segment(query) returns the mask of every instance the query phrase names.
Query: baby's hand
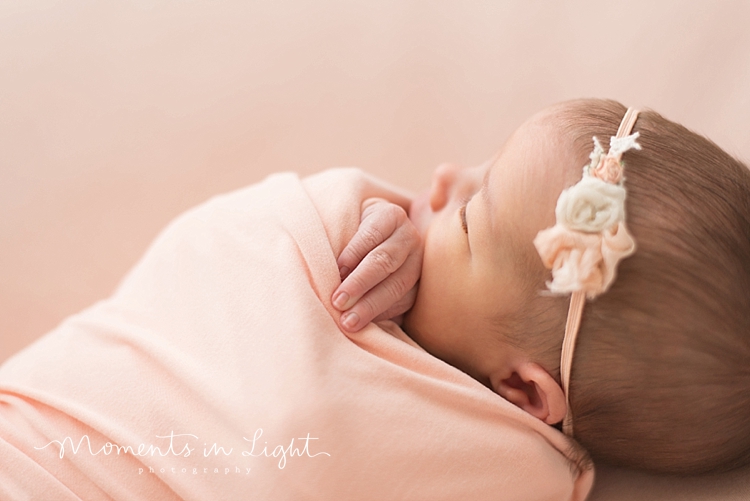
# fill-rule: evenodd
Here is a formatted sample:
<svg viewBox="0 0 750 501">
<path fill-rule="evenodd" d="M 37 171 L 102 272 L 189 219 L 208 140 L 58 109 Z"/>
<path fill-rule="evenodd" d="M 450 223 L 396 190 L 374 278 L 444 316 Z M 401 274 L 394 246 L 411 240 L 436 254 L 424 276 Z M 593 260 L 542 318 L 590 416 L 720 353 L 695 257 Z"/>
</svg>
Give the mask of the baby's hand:
<svg viewBox="0 0 750 501">
<path fill-rule="evenodd" d="M 400 323 L 400 316 L 413 306 L 416 297 L 417 283 L 421 272 L 423 248 L 420 235 L 402 207 L 379 198 L 370 198 L 362 204 L 361 222 L 357 232 L 340 255 L 337 262 L 343 282 L 332 296 L 333 306 L 343 312 L 340 323 L 348 332 L 356 332 L 374 320 L 392 319 Z"/>
</svg>

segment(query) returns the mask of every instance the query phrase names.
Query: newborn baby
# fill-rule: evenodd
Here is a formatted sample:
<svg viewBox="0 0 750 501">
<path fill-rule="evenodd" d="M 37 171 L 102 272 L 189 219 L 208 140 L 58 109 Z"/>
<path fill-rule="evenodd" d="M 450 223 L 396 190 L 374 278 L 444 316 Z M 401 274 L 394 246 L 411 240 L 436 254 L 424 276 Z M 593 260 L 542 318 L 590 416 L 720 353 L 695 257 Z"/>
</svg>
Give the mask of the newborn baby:
<svg viewBox="0 0 750 501">
<path fill-rule="evenodd" d="M 415 298 L 403 321 L 403 330 L 425 350 L 465 372 L 540 421 L 556 426 L 568 415 L 567 431 L 588 449 L 596 461 L 659 472 L 689 474 L 728 470 L 750 461 L 750 244 L 750 175 L 747 168 L 707 140 L 649 110 L 640 114 L 613 146 L 632 132 L 627 149 L 606 157 L 597 139 L 608 140 L 624 123 L 625 107 L 612 101 L 587 100 L 564 103 L 540 112 L 520 127 L 493 159 L 473 169 L 444 164 L 436 170 L 431 189 L 411 203 L 408 217 L 382 200 L 366 203 L 360 231 L 338 259 L 344 274 L 353 269 L 333 296 L 334 304 L 343 311 L 342 325 L 352 331 L 383 310 L 386 316 L 403 313 Z M 559 231 L 562 200 L 576 183 L 588 182 L 595 168 L 616 170 L 600 175 L 621 199 L 627 190 L 627 210 L 613 226 L 598 231 Z M 619 227 L 622 250 L 615 252 L 603 245 Z M 416 298 L 412 288 L 422 247 L 424 253 Z M 614 262 L 633 253 L 621 263 L 618 279 L 607 256 L 619 253 Z M 606 205 L 593 208 L 590 217 L 612 209 Z M 557 219 L 555 243 L 547 238 Z M 572 374 L 560 364 L 572 363 Z"/>
<path fill-rule="evenodd" d="M 110 297 L 75 315 L 0 367 L 0 499 L 217 499 L 584 500 L 593 485 L 592 462 L 571 435 L 601 461 L 665 472 L 692 473 L 732 468 L 747 461 L 750 267 L 749 178 L 746 168 L 711 143 L 650 111 L 635 115 L 610 101 L 575 101 L 547 109 L 521 126 L 492 160 L 476 168 L 439 167 L 430 192 L 416 199 L 356 169 L 333 169 L 302 179 L 291 173 L 274 174 L 262 182 L 215 198 L 184 213 L 167 226 Z M 578 206 L 592 183 L 613 196 L 581 204 L 585 225 L 560 207 Z M 615 135 L 606 153 L 594 136 L 603 142 Z"/>
<path fill-rule="evenodd" d="M 393 321 L 370 322 L 354 334 L 342 329 L 331 296 L 341 284 L 340 269 L 346 265 L 347 245 L 356 251 L 357 231 L 382 214 L 400 217 L 383 241 L 408 241 L 393 279 L 380 280 L 371 297 L 353 307 L 363 323 L 368 320 L 362 305 L 378 305 L 377 290 L 406 297 L 421 269 L 421 238 L 405 216 L 412 199 L 404 192 L 356 169 L 332 169 L 304 178 L 292 173 L 275 173 L 259 183 L 215 197 L 179 216 L 164 229 L 111 296 L 74 315 L 0 367 L 0 499 L 108 500 L 113 499 L 405 500 L 582 501 L 593 486 L 593 467 L 578 445 L 554 428 L 502 398 L 466 374 L 424 351 Z M 346 279 L 349 288 L 379 253 L 364 252 L 365 260 Z M 469 232 L 474 235 L 477 214 L 471 201 L 466 214 Z M 408 319 L 414 333 L 430 327 L 414 315 Z M 427 294 L 429 272 L 425 267 L 418 306 Z M 448 220 L 465 236 L 459 218 Z M 403 303 L 385 316 L 399 315 Z"/>
</svg>

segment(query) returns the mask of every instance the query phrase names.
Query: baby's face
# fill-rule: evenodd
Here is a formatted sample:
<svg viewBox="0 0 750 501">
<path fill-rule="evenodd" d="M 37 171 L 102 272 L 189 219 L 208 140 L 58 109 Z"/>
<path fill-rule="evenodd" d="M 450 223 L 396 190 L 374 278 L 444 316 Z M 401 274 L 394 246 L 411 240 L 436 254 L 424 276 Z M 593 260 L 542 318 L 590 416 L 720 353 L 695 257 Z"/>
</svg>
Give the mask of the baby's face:
<svg viewBox="0 0 750 501">
<path fill-rule="evenodd" d="M 488 385 L 494 372 L 518 352 L 502 340 L 498 319 L 507 318 L 523 312 L 524 305 L 542 289 L 547 276 L 532 242 L 537 233 L 555 223 L 554 209 L 558 196 L 564 188 L 573 184 L 580 178 L 583 163 L 561 137 L 553 110 L 546 110 L 526 122 L 516 131 L 493 159 L 477 167 L 465 168 L 444 164 L 436 169 L 431 189 L 413 201 L 409 216 L 423 235 L 425 247 L 419 290 L 415 305 L 405 318 L 404 328 L 414 340 L 431 353 Z"/>
</svg>

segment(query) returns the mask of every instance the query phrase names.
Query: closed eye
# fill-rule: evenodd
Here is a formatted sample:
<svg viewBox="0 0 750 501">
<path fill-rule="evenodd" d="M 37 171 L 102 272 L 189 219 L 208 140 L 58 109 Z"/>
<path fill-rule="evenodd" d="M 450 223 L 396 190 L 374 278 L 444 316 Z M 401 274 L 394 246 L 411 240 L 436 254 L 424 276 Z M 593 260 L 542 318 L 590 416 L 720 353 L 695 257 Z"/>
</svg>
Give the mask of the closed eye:
<svg viewBox="0 0 750 501">
<path fill-rule="evenodd" d="M 468 226 L 466 216 L 467 203 L 465 203 L 460 207 L 459 212 L 459 213 L 462 229 L 463 227 L 464 232 L 468 235 Z"/>
</svg>

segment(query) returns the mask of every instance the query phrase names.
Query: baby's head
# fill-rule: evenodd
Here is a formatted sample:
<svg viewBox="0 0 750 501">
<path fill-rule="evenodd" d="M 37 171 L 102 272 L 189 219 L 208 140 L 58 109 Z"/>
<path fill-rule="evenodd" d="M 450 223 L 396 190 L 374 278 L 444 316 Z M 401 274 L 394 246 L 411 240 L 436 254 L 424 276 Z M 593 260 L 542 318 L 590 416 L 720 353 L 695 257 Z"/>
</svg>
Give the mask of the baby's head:
<svg viewBox="0 0 750 501">
<path fill-rule="evenodd" d="M 750 462 L 750 171 L 711 142 L 647 110 L 640 113 L 634 128 L 642 149 L 625 151 L 626 224 L 637 245 L 636 253 L 622 261 L 609 291 L 586 303 L 574 355 L 569 395 L 575 437 L 599 462 L 671 473 L 694 473 L 723 470 Z M 579 181 L 596 136 L 605 144 L 616 132 L 627 109 L 612 101 L 586 100 L 565 103 L 547 109 L 523 124 L 494 158 L 482 166 L 466 169 L 443 164 L 436 172 L 430 192 L 415 201 L 409 214 L 425 238 L 423 271 L 416 303 L 405 319 L 405 330 L 427 350 L 468 373 L 529 413 L 550 424 L 559 423 L 566 414 L 566 399 L 560 385 L 560 353 L 570 297 L 544 294 L 550 276 L 533 243 L 538 232 L 555 224 L 555 206 L 561 192 Z"/>
</svg>

